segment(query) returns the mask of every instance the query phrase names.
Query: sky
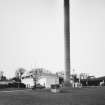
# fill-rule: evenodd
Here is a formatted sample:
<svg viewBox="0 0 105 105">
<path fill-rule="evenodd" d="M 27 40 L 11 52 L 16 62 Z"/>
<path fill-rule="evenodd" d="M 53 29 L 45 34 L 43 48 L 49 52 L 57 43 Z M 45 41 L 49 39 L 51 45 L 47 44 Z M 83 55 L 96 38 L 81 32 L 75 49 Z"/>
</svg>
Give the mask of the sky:
<svg viewBox="0 0 105 105">
<path fill-rule="evenodd" d="M 13 77 L 15 73 L 16 70 L 21 67 L 25 68 L 28 71 L 32 69 L 33 68 L 42 67 L 40 68 L 45 68 L 52 72 L 60 71 L 64 70 L 64 31 L 63 0 L 0 0 L 0 70 L 3 70 L 5 75 L 8 77 Z M 105 20 L 104 21 L 105 13 L 105 1 L 103 0 L 71 0 L 70 3 L 70 48 L 71 72 L 73 72 L 73 68 L 77 73 L 86 73 L 91 74 L 97 76 L 101 76 L 105 75 L 105 69 L 104 65 L 105 59 L 105 41 L 104 43 L 105 35 L 104 37 L 105 30 L 104 26 Z"/>
<path fill-rule="evenodd" d="M 103 0 L 71 0 L 71 56 L 72 68 L 73 66 L 76 70 L 77 68 L 77 72 L 81 71 L 82 72 L 86 72 L 90 74 L 92 74 L 96 76 L 105 76 L 105 40 L 105 1 Z"/>
</svg>

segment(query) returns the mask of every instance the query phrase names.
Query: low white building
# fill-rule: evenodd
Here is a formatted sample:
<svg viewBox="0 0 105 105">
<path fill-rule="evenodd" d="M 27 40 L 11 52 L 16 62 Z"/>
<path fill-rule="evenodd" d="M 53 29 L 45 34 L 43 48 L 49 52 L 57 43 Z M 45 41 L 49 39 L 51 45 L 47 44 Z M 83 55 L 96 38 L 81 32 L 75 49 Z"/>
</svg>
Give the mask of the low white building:
<svg viewBox="0 0 105 105">
<path fill-rule="evenodd" d="M 32 77 L 28 76 L 26 77 L 25 77 L 20 81 L 25 84 L 27 88 L 32 88 L 34 86 L 34 82 Z"/>
<path fill-rule="evenodd" d="M 59 78 L 55 75 L 57 74 L 43 74 L 42 76 L 41 74 L 39 81 L 38 79 L 38 83 L 46 87 L 46 88 L 50 88 L 52 84 L 59 84 Z"/>
<path fill-rule="evenodd" d="M 48 73 L 50 74 L 46 73 L 42 73 L 39 78 L 37 82 L 37 83 L 42 84 L 40 85 L 47 87 L 45 88 L 50 88 L 52 84 L 59 84 L 59 76 L 58 78 L 56 74 L 54 74 Z M 32 88 L 34 85 L 34 81 L 32 77 L 33 76 L 27 76 L 22 79 L 22 83 L 24 83 L 25 84 L 27 88 Z"/>
</svg>

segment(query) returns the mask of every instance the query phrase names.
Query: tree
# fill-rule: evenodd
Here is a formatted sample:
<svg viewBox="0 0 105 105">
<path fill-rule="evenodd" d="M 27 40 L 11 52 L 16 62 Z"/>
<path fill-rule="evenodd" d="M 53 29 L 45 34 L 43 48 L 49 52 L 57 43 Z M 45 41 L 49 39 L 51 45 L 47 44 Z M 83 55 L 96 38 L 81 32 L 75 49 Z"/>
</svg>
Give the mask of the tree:
<svg viewBox="0 0 105 105">
<path fill-rule="evenodd" d="M 16 70 L 15 74 L 16 78 L 14 78 L 15 80 L 18 84 L 18 89 L 20 87 L 19 83 L 21 82 L 22 76 L 25 72 L 26 70 L 23 68 L 18 68 L 20 69 Z"/>
<path fill-rule="evenodd" d="M 4 73 L 3 71 L 0 71 L 0 79 L 1 81 Z"/>
<path fill-rule="evenodd" d="M 18 68 L 20 69 L 16 70 L 15 74 L 17 78 L 21 79 L 23 74 L 24 74 L 26 70 L 23 68 Z"/>
<path fill-rule="evenodd" d="M 4 73 L 3 71 L 0 71 L 0 77 L 2 77 Z"/>
<path fill-rule="evenodd" d="M 0 71 L 0 80 L 2 81 L 6 80 L 6 78 L 3 74 L 5 73 L 2 71 Z"/>
<path fill-rule="evenodd" d="M 18 78 L 19 78 L 19 71 L 17 69 L 15 72 L 15 77 Z"/>
<path fill-rule="evenodd" d="M 1 81 L 5 81 L 7 79 L 5 75 L 4 77 L 4 72 L 2 71 L 0 71 L 0 79 Z"/>
<path fill-rule="evenodd" d="M 37 82 L 43 71 L 41 70 L 43 69 L 32 69 L 29 73 L 32 77 L 34 81 L 34 85 L 36 89 Z"/>
</svg>

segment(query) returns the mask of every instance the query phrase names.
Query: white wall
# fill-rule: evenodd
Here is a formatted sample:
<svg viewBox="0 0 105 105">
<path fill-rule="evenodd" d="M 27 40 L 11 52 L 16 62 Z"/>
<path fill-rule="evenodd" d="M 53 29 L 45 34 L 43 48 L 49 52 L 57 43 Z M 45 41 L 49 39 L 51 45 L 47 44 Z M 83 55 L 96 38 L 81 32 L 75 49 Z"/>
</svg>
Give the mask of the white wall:
<svg viewBox="0 0 105 105">
<path fill-rule="evenodd" d="M 47 79 L 45 78 L 41 78 L 38 80 L 38 84 L 39 82 L 42 86 L 46 86 Z"/>
<path fill-rule="evenodd" d="M 34 84 L 33 78 L 24 78 L 26 79 L 22 79 L 22 83 L 24 83 L 28 89 L 29 88 L 30 88 L 35 85 Z"/>
<path fill-rule="evenodd" d="M 51 86 L 51 84 L 58 84 L 59 83 L 59 79 L 54 76 L 55 77 L 51 76 L 44 76 L 46 77 L 41 77 L 39 81 L 37 82 L 39 83 L 47 88 L 50 88 Z"/>
<path fill-rule="evenodd" d="M 59 84 L 59 78 L 56 78 L 56 76 L 41 76 L 38 81 L 37 83 L 42 84 L 40 85 L 47 87 L 45 88 L 50 88 L 51 86 L 51 84 Z M 26 79 L 22 79 L 22 83 L 26 84 L 27 87 L 31 87 L 34 86 L 34 82 L 32 78 L 24 78 Z"/>
</svg>

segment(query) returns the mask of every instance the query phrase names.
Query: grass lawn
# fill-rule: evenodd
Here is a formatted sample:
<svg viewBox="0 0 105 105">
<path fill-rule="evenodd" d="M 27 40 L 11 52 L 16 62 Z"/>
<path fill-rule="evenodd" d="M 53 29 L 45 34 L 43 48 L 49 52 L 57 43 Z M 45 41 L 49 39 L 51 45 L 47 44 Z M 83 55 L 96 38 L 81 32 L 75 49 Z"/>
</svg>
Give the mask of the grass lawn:
<svg viewBox="0 0 105 105">
<path fill-rule="evenodd" d="M 103 88 L 88 88 L 72 89 L 66 89 L 68 90 L 60 93 L 55 94 L 48 91 L 43 90 L 39 91 L 35 90 L 24 90 L 9 92 L 4 92 L 0 91 L 0 105 L 105 105 L 105 87 L 101 87 Z"/>
</svg>

